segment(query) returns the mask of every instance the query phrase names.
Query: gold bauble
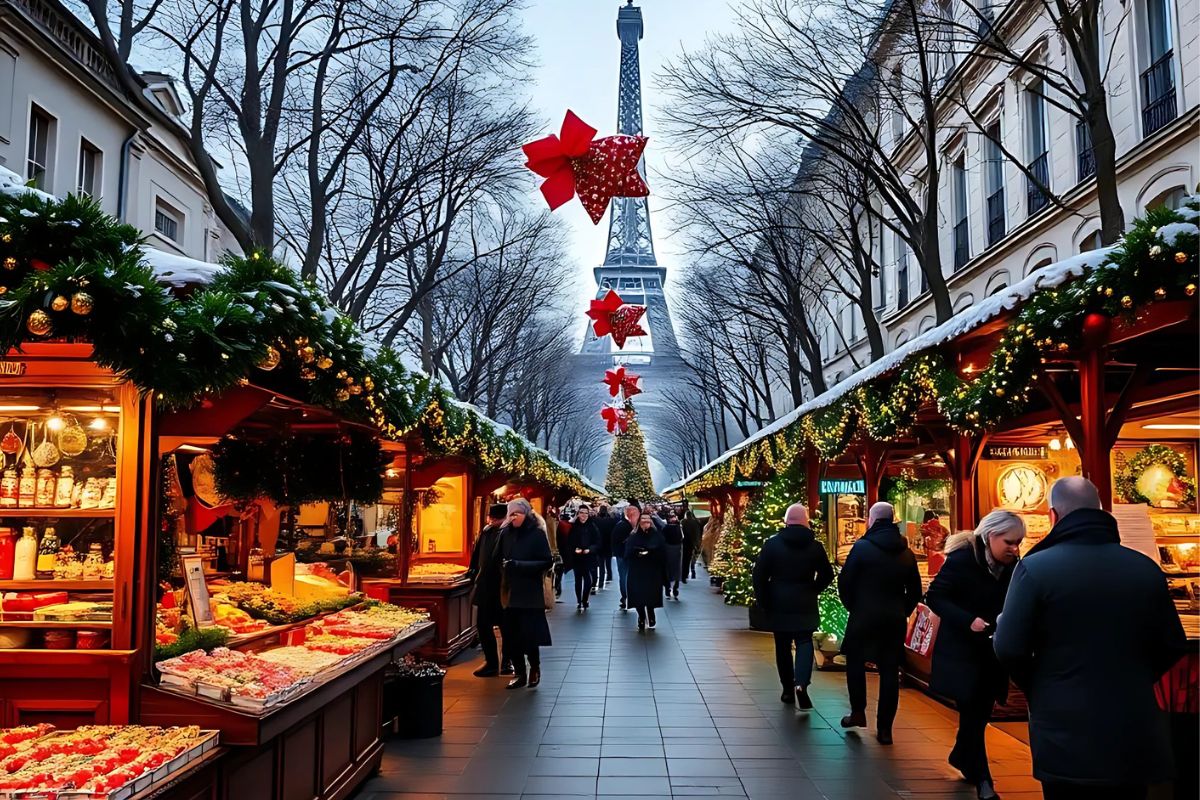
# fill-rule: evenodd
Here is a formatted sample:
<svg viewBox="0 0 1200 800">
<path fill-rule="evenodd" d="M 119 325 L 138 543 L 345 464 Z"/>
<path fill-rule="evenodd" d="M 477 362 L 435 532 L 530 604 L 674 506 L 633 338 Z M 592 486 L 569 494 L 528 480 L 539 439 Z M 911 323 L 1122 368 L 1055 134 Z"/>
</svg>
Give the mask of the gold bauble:
<svg viewBox="0 0 1200 800">
<path fill-rule="evenodd" d="M 52 330 L 52 322 L 49 316 L 44 310 L 37 309 L 29 314 L 26 325 L 28 331 L 35 336 L 46 336 L 50 334 Z"/>
<path fill-rule="evenodd" d="M 364 377 L 363 382 L 364 387 L 369 391 L 374 390 L 374 382 L 372 377 L 368 375 L 369 376 Z"/>
<path fill-rule="evenodd" d="M 354 395 L 358 395 L 362 393 L 362 387 L 359 385 L 350 385 L 349 388 L 349 392 Z"/>
<path fill-rule="evenodd" d="M 1190 297 L 1196 295 L 1197 286 L 1193 283 L 1189 283 L 1185 288 L 1186 295 Z"/>
<path fill-rule="evenodd" d="M 88 315 L 94 310 L 94 299 L 90 294 L 81 291 L 74 294 L 71 299 L 71 310 L 78 315 Z"/>
<path fill-rule="evenodd" d="M 15 270 L 19 262 L 12 256 L 4 258 L 3 263 L 4 268 L 8 270 Z"/>
<path fill-rule="evenodd" d="M 300 377 L 305 380 L 315 380 L 317 376 L 315 371 L 307 367 L 305 367 L 300 370 Z"/>
<path fill-rule="evenodd" d="M 264 355 L 257 365 L 259 369 L 266 371 L 272 370 L 278 366 L 281 360 L 281 354 L 275 347 L 268 345 Z"/>
<path fill-rule="evenodd" d="M 58 295 L 52 299 L 51 306 L 52 310 L 59 312 L 65 311 L 70 306 L 70 301 L 66 296 Z"/>
<path fill-rule="evenodd" d="M 5 233 L 0 238 L 4 243 L 9 243 L 13 240 L 11 234 Z"/>
<path fill-rule="evenodd" d="M 304 363 L 312 363 L 315 359 L 315 350 L 310 346 L 304 346 L 300 352 L 301 357 Z"/>
<path fill-rule="evenodd" d="M 1110 287 L 1106 287 L 1104 290 L 1104 295 L 1107 297 L 1111 297 L 1113 294 L 1113 289 Z"/>
<path fill-rule="evenodd" d="M 1133 306 L 1133 301 L 1130 296 L 1126 295 L 1121 298 L 1120 303 L 1122 307 L 1128 309 Z"/>
<path fill-rule="evenodd" d="M 1174 258 L 1177 264 L 1182 264 L 1186 263 L 1188 258 L 1187 253 L 1183 252 L 1176 252 Z"/>
<path fill-rule="evenodd" d="M 6 294 L 8 291 L 8 287 L 3 285 L 0 285 L 0 295 Z"/>
<path fill-rule="evenodd" d="M 350 396 L 350 392 L 346 389 L 338 389 L 335 393 L 336 399 L 340 402 L 345 402 L 349 400 Z"/>
<path fill-rule="evenodd" d="M 1154 294 L 1155 298 L 1160 300 L 1165 298 L 1167 294 L 1165 289 L 1161 287 L 1154 290 Z"/>
<path fill-rule="evenodd" d="M 344 381 L 348 376 L 347 370 L 339 370 L 336 374 L 336 378 Z"/>
<path fill-rule="evenodd" d="M 327 356 L 323 356 L 318 359 L 316 363 L 318 368 L 325 370 L 330 369 L 333 365 L 333 360 Z"/>
<path fill-rule="evenodd" d="M 1000 387 L 995 388 L 995 395 L 998 397 L 1004 397 L 1006 392 L 1004 388 Z"/>
</svg>

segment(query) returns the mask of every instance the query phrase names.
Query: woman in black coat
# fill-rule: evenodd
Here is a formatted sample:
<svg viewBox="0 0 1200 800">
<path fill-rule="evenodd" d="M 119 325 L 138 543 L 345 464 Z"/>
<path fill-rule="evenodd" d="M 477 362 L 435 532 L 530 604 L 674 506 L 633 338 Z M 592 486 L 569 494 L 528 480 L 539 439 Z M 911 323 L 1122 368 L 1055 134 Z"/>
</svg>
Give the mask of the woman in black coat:
<svg viewBox="0 0 1200 800">
<path fill-rule="evenodd" d="M 508 520 L 501 533 L 500 548 L 502 571 L 502 603 L 504 607 L 504 622 L 502 629 L 506 658 L 511 659 L 516 673 L 506 688 L 536 687 L 540 681 L 540 660 L 539 647 L 552 645 L 546 613 L 543 579 L 554 562 L 545 530 L 539 525 L 528 501 L 519 498 L 508 503 Z"/>
<path fill-rule="evenodd" d="M 777 669 L 783 689 L 781 701 L 788 703 L 796 702 L 803 711 L 814 708 L 806 690 L 811 681 L 814 657 L 812 635 L 820 624 L 818 596 L 833 580 L 833 571 L 825 551 L 808 526 L 808 510 L 801 504 L 792 504 L 785 513 L 785 527 L 765 542 L 752 570 L 755 602 L 766 614 L 767 627 L 774 635 Z M 795 646 L 794 664 L 792 654 L 793 642 Z"/>
<path fill-rule="evenodd" d="M 575 591 L 577 599 L 577 611 L 582 611 L 588 608 L 596 574 L 596 565 L 601 545 L 601 534 L 596 523 L 591 517 L 590 506 L 582 505 L 578 510 L 567 537 L 566 544 L 573 568 Z"/>
<path fill-rule="evenodd" d="M 636 609 L 638 616 L 638 631 L 644 631 L 648 620 L 651 629 L 656 625 L 655 609 L 663 607 L 663 591 L 667 574 L 665 541 L 654 525 L 653 519 L 649 513 L 644 512 L 639 516 L 636 529 L 628 538 L 625 545 L 625 556 L 628 567 L 628 606 Z"/>
<path fill-rule="evenodd" d="M 667 518 L 667 523 L 662 532 L 665 543 L 666 567 L 667 574 L 665 587 L 668 597 L 672 596 L 677 600 L 679 596 L 679 587 L 683 565 L 683 551 L 684 535 L 675 512 L 670 511 Z"/>
<path fill-rule="evenodd" d="M 931 690 L 955 701 L 959 714 L 959 726 L 955 745 L 948 761 L 976 786 L 979 799 L 997 798 L 992 782 L 985 745 L 985 732 L 994 704 L 1005 700 L 1009 678 L 994 653 L 991 636 L 1003 605 L 1025 532 L 1024 521 L 1011 511 L 995 510 L 982 519 L 974 534 L 961 534 L 952 538 L 945 548 L 946 559 L 927 591 L 926 602 L 940 619 L 932 660 Z"/>
</svg>

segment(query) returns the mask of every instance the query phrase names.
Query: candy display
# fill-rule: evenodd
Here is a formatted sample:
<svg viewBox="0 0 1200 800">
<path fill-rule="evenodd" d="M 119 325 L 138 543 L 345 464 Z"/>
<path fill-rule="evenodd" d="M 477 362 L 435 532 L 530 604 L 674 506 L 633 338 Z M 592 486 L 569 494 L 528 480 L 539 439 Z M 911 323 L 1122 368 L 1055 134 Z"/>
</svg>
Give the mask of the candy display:
<svg viewBox="0 0 1200 800">
<path fill-rule="evenodd" d="M 162 676 L 162 683 L 167 686 L 187 690 L 201 696 L 252 708 L 260 708 L 274 705 L 284 700 L 304 683 L 305 675 L 286 666 L 275 664 L 258 656 L 220 647 L 209 653 L 197 650 L 156 664 Z"/>
<path fill-rule="evenodd" d="M 283 624 L 300 621 L 313 617 L 325 611 L 335 610 L 361 602 L 361 595 L 343 594 L 316 600 L 304 601 L 271 590 L 261 584 L 249 582 L 234 582 L 228 584 L 212 586 L 213 600 L 219 603 L 227 603 L 245 611 L 253 618 L 264 620 L 272 624 Z"/>
<path fill-rule="evenodd" d="M 218 732 L 201 730 L 198 726 L 164 728 L 148 726 L 84 726 L 72 731 L 56 732 L 52 725 L 43 725 L 0 730 L 0 796 L 3 800 L 69 798 L 118 798 L 166 779 L 172 774 L 216 746 Z"/>
<path fill-rule="evenodd" d="M 417 581 L 428 581 L 451 580 L 462 576 L 466 571 L 466 567 L 460 564 L 437 562 L 426 562 L 412 565 L 409 571 L 409 579 Z"/>
</svg>

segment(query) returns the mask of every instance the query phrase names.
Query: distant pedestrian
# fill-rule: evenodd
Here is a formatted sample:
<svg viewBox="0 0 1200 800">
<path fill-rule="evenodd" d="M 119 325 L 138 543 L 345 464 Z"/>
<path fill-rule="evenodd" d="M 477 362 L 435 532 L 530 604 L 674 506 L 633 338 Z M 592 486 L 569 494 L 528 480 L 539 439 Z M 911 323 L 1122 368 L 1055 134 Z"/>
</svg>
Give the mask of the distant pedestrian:
<svg viewBox="0 0 1200 800">
<path fill-rule="evenodd" d="M 501 596 L 504 609 L 502 632 L 504 637 L 504 653 L 512 661 L 515 671 L 514 679 L 508 683 L 507 688 L 537 687 L 541 676 L 539 647 L 552 645 L 546 614 L 543 578 L 554 562 L 546 533 L 527 500 L 519 498 L 507 503 L 508 521 L 502 529 L 500 545 L 502 573 Z"/>
<path fill-rule="evenodd" d="M 974 533 L 957 534 L 945 544 L 946 560 L 927 591 L 926 602 L 940 620 L 932 660 L 931 690 L 955 701 L 959 717 L 958 734 L 948 761 L 975 787 L 980 800 L 996 799 L 985 744 L 985 733 L 994 705 L 1006 699 L 1009 679 L 993 650 L 991 638 L 1018 558 L 1020 545 L 1025 536 L 1025 523 L 1012 511 L 994 510 L 981 520 Z"/>
<path fill-rule="evenodd" d="M 804 711 L 814 708 L 807 691 L 812 675 L 814 656 L 812 636 L 820 624 L 818 596 L 833 580 L 833 571 L 827 555 L 810 528 L 807 508 L 797 502 L 786 509 L 783 528 L 765 542 L 753 568 L 753 587 L 756 604 L 766 613 L 767 627 L 774 635 L 777 669 L 782 687 L 781 702 L 796 703 Z M 794 663 L 792 651 L 795 644 Z"/>
<path fill-rule="evenodd" d="M 1033 547 L 1015 569 L 994 637 L 995 653 L 1028 696 L 1030 744 L 1034 777 L 1041 781 L 1046 800 L 1139 800 L 1146 797 L 1149 785 L 1171 780 L 1173 770 L 1167 716 L 1157 705 L 1153 686 L 1186 650 L 1186 637 L 1159 565 L 1146 556 L 1121 544 L 1116 520 L 1102 508 L 1096 486 L 1082 477 L 1068 477 L 1056 481 L 1050 491 L 1051 532 Z"/>
<path fill-rule="evenodd" d="M 866 727 L 866 662 L 875 663 L 879 673 L 879 694 L 876 738 L 882 744 L 892 744 L 892 727 L 899 701 L 899 672 L 908 618 L 921 598 L 922 586 L 916 560 L 894 519 L 894 509 L 890 503 L 878 502 L 868 512 L 868 531 L 854 544 L 838 579 L 839 594 L 849 614 L 842 650 L 847 660 L 847 683 L 851 712 L 841 720 L 842 727 Z"/>
<path fill-rule="evenodd" d="M 601 503 L 596 514 L 593 519 L 600 533 L 601 542 L 597 560 L 597 585 L 599 589 L 604 589 L 607 584 L 613 581 L 612 546 L 611 537 L 612 531 L 618 520 L 606 503 Z"/>
<path fill-rule="evenodd" d="M 655 610 L 663 606 L 663 592 L 666 575 L 666 546 L 662 535 L 655 528 L 650 513 L 642 513 L 638 518 L 636 531 L 627 539 L 625 552 L 628 572 L 628 605 L 637 611 L 639 632 L 644 631 L 647 625 L 654 629 L 656 622 Z"/>
<path fill-rule="evenodd" d="M 695 564 L 697 559 L 700 554 L 703 534 L 703 525 L 695 515 L 693 511 L 689 509 L 681 523 L 684 535 L 683 561 L 682 568 L 683 573 L 682 582 L 686 584 L 689 578 L 696 579 Z"/>
<path fill-rule="evenodd" d="M 594 566 L 600 546 L 600 532 L 590 515 L 590 508 L 585 504 L 578 508 L 567 539 L 567 549 L 572 559 L 575 590 L 577 601 L 577 611 L 588 610 L 595 572 Z"/>
<path fill-rule="evenodd" d="M 505 504 L 494 504 L 489 508 L 488 523 L 480 532 L 473 547 L 468 573 L 472 582 L 472 604 L 476 609 L 476 630 L 485 663 L 472 674 L 478 677 L 491 677 L 502 674 L 513 674 L 512 664 L 506 658 L 502 665 L 499 656 L 494 628 L 503 624 L 503 608 L 501 602 L 501 569 L 499 547 L 502 526 L 507 516 L 507 510 Z"/>
<path fill-rule="evenodd" d="M 678 600 L 682 569 L 684 534 L 674 511 L 668 511 L 666 524 L 661 532 L 665 541 L 666 571 L 665 589 L 668 596 Z"/>
<path fill-rule="evenodd" d="M 625 557 L 627 540 L 633 532 L 641 512 L 635 502 L 630 502 L 624 509 L 623 518 L 615 524 L 610 538 L 611 542 L 611 548 L 616 560 L 620 593 L 620 607 L 622 611 L 628 610 L 628 562 Z"/>
</svg>

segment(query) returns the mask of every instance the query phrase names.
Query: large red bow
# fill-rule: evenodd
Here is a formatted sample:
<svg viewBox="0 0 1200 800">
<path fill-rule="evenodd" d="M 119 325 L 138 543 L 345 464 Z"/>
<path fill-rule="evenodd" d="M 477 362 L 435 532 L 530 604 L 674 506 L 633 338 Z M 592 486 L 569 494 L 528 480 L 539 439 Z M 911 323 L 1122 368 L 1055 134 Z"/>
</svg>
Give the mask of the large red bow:
<svg viewBox="0 0 1200 800">
<path fill-rule="evenodd" d="M 628 337 L 645 336 L 647 332 L 638 322 L 647 310 L 645 306 L 625 304 L 615 291 L 610 290 L 603 298 L 591 301 L 587 315 L 594 321 L 593 330 L 597 337 L 611 335 L 618 348 L 622 350 Z"/>
<path fill-rule="evenodd" d="M 610 434 L 617 432 L 618 428 L 622 434 L 627 432 L 629 423 L 629 416 L 623 406 L 607 405 L 601 409 L 601 417 L 607 424 L 607 429 Z"/>
<path fill-rule="evenodd" d="M 619 392 L 623 392 L 625 400 L 643 391 L 641 375 L 627 372 L 623 365 L 606 370 L 603 382 L 608 385 L 611 396 L 616 397 Z"/>
<path fill-rule="evenodd" d="M 644 197 L 649 195 L 648 187 L 638 171 L 637 166 L 648 139 L 642 136 L 618 135 L 592 140 L 597 132 L 568 109 L 559 135 L 550 135 L 524 145 L 523 150 L 527 158 L 526 167 L 546 179 L 539 187 L 551 210 L 558 208 L 578 193 L 580 200 L 594 223 L 598 224 L 613 197 Z"/>
</svg>

